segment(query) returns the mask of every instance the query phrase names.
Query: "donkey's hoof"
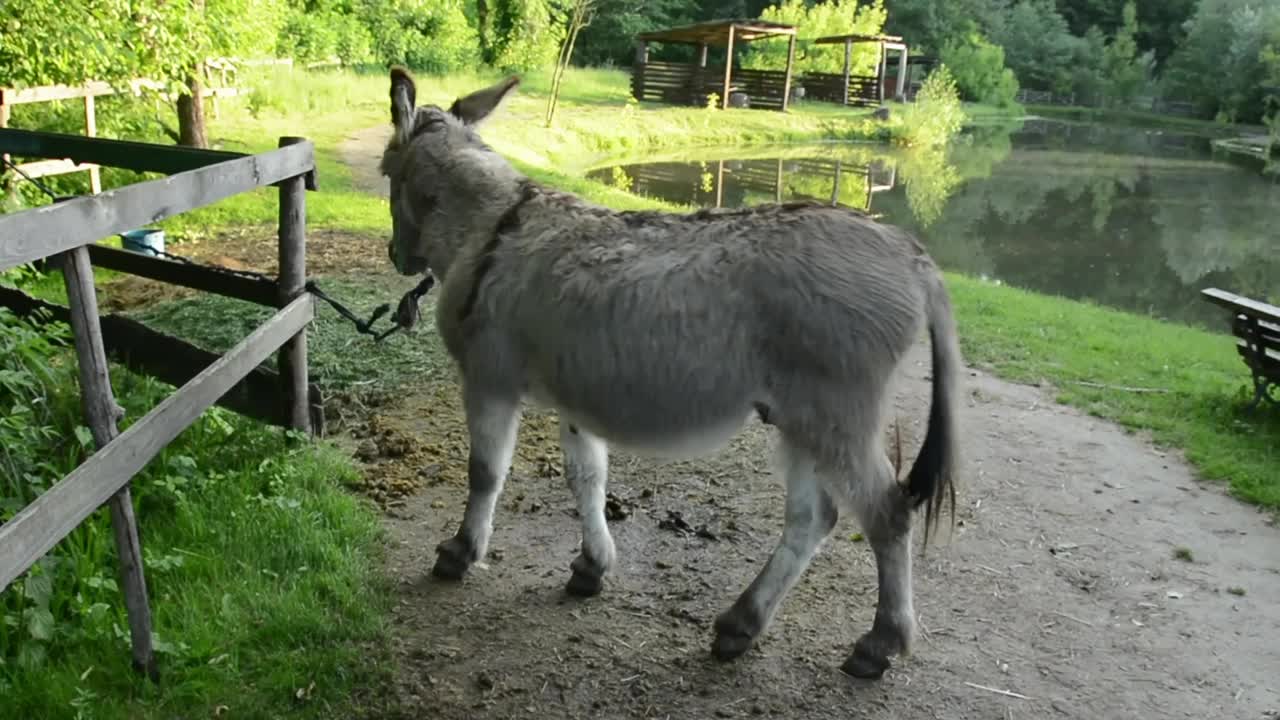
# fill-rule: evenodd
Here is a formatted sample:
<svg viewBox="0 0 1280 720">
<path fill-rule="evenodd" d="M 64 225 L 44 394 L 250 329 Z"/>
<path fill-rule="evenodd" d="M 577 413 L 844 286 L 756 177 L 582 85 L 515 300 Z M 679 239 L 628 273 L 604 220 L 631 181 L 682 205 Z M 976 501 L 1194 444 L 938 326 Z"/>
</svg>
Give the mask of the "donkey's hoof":
<svg viewBox="0 0 1280 720">
<path fill-rule="evenodd" d="M 468 544 L 463 540 L 457 537 L 453 537 L 437 545 L 437 559 L 432 570 L 432 575 L 440 579 L 456 581 L 462 579 L 472 563 L 471 552 Z"/>
<path fill-rule="evenodd" d="M 568 594 L 577 597 L 585 598 L 597 595 L 601 592 L 603 585 L 603 580 L 602 576 L 595 576 L 585 573 L 574 571 L 570 579 L 566 584 L 565 589 Z"/>
<path fill-rule="evenodd" d="M 572 576 L 566 585 L 566 593 L 578 597 L 591 597 L 600 593 L 603 586 L 603 577 L 605 570 L 594 562 L 584 554 L 580 554 L 571 563 Z"/>
<path fill-rule="evenodd" d="M 840 668 L 842 672 L 856 678 L 871 680 L 878 680 L 890 666 L 890 659 L 886 656 L 873 654 L 856 646 L 854 651 L 846 660 Z"/>
<path fill-rule="evenodd" d="M 750 650 L 754 643 L 754 637 L 744 634 L 738 634 L 718 633 L 712 645 L 712 653 L 715 658 L 722 661 L 730 661 L 738 658 Z"/>
<path fill-rule="evenodd" d="M 747 652 L 753 645 L 758 633 L 752 631 L 748 624 L 738 617 L 732 609 L 717 618 L 714 624 L 716 636 L 712 646 L 712 653 L 717 659 L 725 661 L 736 659 Z"/>
</svg>

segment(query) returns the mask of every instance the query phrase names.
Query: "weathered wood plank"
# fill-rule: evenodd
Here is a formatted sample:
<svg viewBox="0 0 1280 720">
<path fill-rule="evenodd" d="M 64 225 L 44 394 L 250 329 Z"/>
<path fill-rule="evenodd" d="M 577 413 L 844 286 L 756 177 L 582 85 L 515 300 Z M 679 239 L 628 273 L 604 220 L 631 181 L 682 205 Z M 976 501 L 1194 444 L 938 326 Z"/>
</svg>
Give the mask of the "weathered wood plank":
<svg viewBox="0 0 1280 720">
<path fill-rule="evenodd" d="M 304 177 L 295 177 L 282 182 L 279 187 L 278 264 L 278 302 L 284 307 L 304 292 L 305 278 L 305 256 L 306 194 Z M 283 391 L 292 428 L 305 433 L 312 432 L 308 409 L 308 375 L 307 338 L 305 332 L 300 332 L 281 348 L 278 358 Z M 305 139 L 298 137 L 282 137 L 278 140 L 280 147 L 289 147 L 304 143 Z"/>
<path fill-rule="evenodd" d="M 119 140 L 87 137 L 81 135 L 13 129 L 0 129 L 0 151 L 23 157 L 66 159 L 81 163 L 91 163 L 143 172 L 177 173 L 247 156 L 243 153 L 211 150 Z"/>
<path fill-rule="evenodd" d="M 81 171 L 87 171 L 101 166 L 91 163 L 79 163 L 66 159 L 48 159 L 19 164 L 17 167 L 20 172 L 19 179 L 24 175 L 33 179 L 64 174 Z"/>
<path fill-rule="evenodd" d="M 131 318 L 116 314 L 100 315 L 103 343 L 108 357 L 137 372 L 145 374 L 177 387 L 182 386 L 216 361 L 220 356 L 177 337 L 161 332 Z M 257 367 L 216 401 L 216 405 L 271 425 L 289 427 L 290 423 L 278 373 L 265 367 Z M 0 286 L 0 304 L 33 323 L 52 321 L 70 323 L 69 308 L 34 298 L 18 290 Z M 312 426 L 317 434 L 322 434 L 324 422 L 322 395 L 317 385 L 309 384 L 308 391 Z"/>
<path fill-rule="evenodd" d="M 119 434 L 116 423 L 122 412 L 114 400 L 100 325 L 92 269 L 87 251 L 82 246 L 62 254 L 62 270 L 68 298 L 70 321 L 74 339 L 82 410 L 98 450 L 109 445 Z M 142 556 L 129 488 L 126 480 L 110 498 L 110 511 L 119 564 L 120 588 L 124 597 L 130 631 L 132 660 L 135 669 L 155 679 L 157 670 L 151 636 L 152 623 Z"/>
<path fill-rule="evenodd" d="M 1201 291 L 1201 295 L 1208 301 L 1228 309 L 1256 316 L 1274 323 L 1280 323 L 1280 307 L 1252 299 L 1216 288 L 1206 288 Z"/>
<path fill-rule="evenodd" d="M 276 314 L 216 362 L 189 382 L 0 527 L 0 592 L 4 589 L 127 482 L 170 442 L 242 378 L 306 326 L 314 315 L 312 296 L 304 295 Z"/>
<path fill-rule="evenodd" d="M 172 284 L 221 295 L 271 307 L 277 307 L 277 283 L 269 279 L 232 275 L 198 266 L 99 245 L 88 245 L 90 258 L 96 265 L 109 269 Z"/>
<path fill-rule="evenodd" d="M 313 146 L 309 141 L 260 154 L 235 159 L 167 177 L 61 203 L 36 208 L 0 217 L 0 271 L 99 240 L 106 236 L 146 225 L 182 212 L 207 205 L 239 193 L 307 173 L 314 169 Z"/>
</svg>

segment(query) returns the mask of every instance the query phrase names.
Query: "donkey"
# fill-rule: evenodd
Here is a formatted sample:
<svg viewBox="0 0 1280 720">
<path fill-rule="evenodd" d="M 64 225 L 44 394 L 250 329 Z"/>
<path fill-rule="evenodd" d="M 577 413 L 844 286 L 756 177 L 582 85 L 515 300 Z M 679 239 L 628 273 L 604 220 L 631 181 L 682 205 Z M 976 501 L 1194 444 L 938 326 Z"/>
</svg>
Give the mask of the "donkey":
<svg viewBox="0 0 1280 720">
<path fill-rule="evenodd" d="M 459 370 L 469 441 L 469 492 L 460 528 L 436 547 L 435 577 L 456 581 L 487 554 L 494 510 L 511 464 L 522 404 L 525 399 L 558 412 L 565 475 L 582 519 L 582 541 L 566 590 L 576 596 L 596 595 L 617 554 L 604 514 L 609 445 L 668 459 L 694 457 L 723 448 L 754 414 L 777 432 L 786 487 L 785 522 L 780 543 L 752 583 L 714 623 L 713 655 L 725 661 L 743 655 L 763 632 L 844 509 L 860 518 L 878 566 L 878 602 L 873 627 L 858 639 L 841 669 L 856 677 L 879 678 L 894 655 L 908 652 L 914 631 L 910 550 L 913 512 L 925 505 L 925 542 L 946 497 L 954 519 L 959 353 L 950 302 L 937 267 L 914 237 L 849 210 L 814 204 L 787 204 L 687 214 L 613 211 L 534 183 L 483 142 L 475 130 L 520 82 L 514 76 L 456 100 L 448 109 L 415 105 L 416 85 L 409 72 L 396 66 L 390 73 L 392 135 L 381 159 L 381 172 L 389 178 L 392 233 L 387 254 L 402 276 L 433 272 L 441 287 L 434 314 L 439 335 Z M 900 482 L 885 452 L 883 432 L 890 381 L 916 337 L 926 326 L 932 343 L 932 397 L 926 437 L 905 481 Z"/>
</svg>

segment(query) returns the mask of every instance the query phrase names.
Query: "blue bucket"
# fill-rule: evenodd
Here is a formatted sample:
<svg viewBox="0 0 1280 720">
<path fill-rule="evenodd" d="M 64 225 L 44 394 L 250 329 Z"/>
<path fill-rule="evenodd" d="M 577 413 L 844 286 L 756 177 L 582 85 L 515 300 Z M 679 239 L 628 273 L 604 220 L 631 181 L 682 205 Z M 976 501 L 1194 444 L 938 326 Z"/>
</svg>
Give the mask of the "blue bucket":
<svg viewBox="0 0 1280 720">
<path fill-rule="evenodd" d="M 127 250 L 144 254 L 153 255 L 164 252 L 165 246 L 165 238 L 163 230 L 153 229 L 139 229 L 121 233 L 123 248 Z"/>
</svg>

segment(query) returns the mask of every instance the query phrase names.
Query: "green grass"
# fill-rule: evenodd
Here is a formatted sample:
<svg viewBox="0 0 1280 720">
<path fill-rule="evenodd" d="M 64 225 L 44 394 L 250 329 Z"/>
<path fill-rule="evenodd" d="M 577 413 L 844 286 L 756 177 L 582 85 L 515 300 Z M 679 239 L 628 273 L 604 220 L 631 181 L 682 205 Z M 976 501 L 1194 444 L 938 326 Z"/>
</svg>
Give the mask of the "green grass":
<svg viewBox="0 0 1280 720">
<path fill-rule="evenodd" d="M 143 549 L 162 679 L 158 686 L 131 672 L 124 605 L 116 588 L 116 557 L 106 510 L 99 510 L 0 596 L 0 690 L 6 717 L 98 719 L 212 717 L 225 705 L 232 717 L 344 717 L 363 689 L 376 687 L 388 677 L 385 648 L 387 596 L 379 569 L 383 534 L 375 515 L 343 487 L 359 480 L 349 457 L 330 445 L 299 443 L 249 420 L 218 409 L 210 411 L 151 462 L 132 484 Z M 65 349 L 47 345 L 1 317 L 6 358 L 0 364 L 0 402 L 20 402 L 32 409 L 7 415 L 1 426 L 0 520 L 8 517 L 89 453 L 87 433 L 75 428 L 79 412 L 73 365 Z M 112 366 L 115 394 L 127 411 L 126 427 L 173 389 Z M 20 363 L 39 363 L 44 373 L 21 375 Z"/>
<path fill-rule="evenodd" d="M 349 322 L 326 304 L 317 303 L 316 319 L 308 329 L 308 359 L 311 378 L 328 391 L 349 394 L 361 401 L 378 400 L 406 386 L 452 376 L 452 368 L 440 343 L 436 339 L 431 307 L 434 294 L 422 301 L 423 322 L 411 333 L 397 332 L 376 345 L 370 336 L 357 334 Z M 212 351 L 221 352 L 232 346 L 268 317 L 272 310 L 232 299 L 203 295 L 163 303 L 138 314 L 138 319 L 155 328 L 190 338 Z M 318 276 L 318 285 L 364 319 L 380 304 L 398 300 L 399 294 L 414 286 L 416 278 L 393 281 L 385 276 L 375 278 Z M 390 327 L 388 319 L 382 319 L 377 329 Z"/>
</svg>

